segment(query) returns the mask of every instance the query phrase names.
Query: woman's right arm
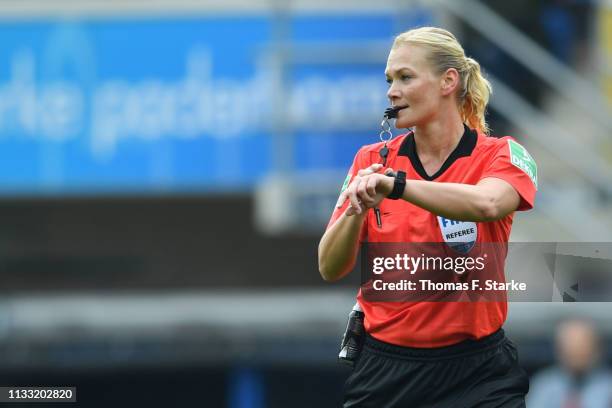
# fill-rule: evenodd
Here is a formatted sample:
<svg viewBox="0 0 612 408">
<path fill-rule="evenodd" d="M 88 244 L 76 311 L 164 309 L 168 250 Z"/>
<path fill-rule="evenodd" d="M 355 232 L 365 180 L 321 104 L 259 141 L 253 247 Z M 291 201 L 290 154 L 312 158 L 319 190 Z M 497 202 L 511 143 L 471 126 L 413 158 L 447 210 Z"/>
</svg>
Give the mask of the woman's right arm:
<svg viewBox="0 0 612 408">
<path fill-rule="evenodd" d="M 336 281 L 347 275 L 354 267 L 359 249 L 360 238 L 368 209 L 356 201 L 344 200 L 343 196 L 360 184 L 361 177 L 369 175 L 381 170 L 383 166 L 377 162 L 364 169 L 359 170 L 347 188 L 341 194 L 337 206 L 342 208 L 342 213 L 338 218 L 326 231 L 320 241 L 318 249 L 318 258 L 319 272 L 325 281 Z"/>
<path fill-rule="evenodd" d="M 343 214 L 339 217 L 333 225 L 328 228 L 321 239 L 318 249 L 318 259 L 319 271 L 324 280 L 329 281 L 336 281 L 347 275 L 351 271 L 354 266 L 359 249 L 360 237 L 366 215 L 366 211 L 350 216 L 346 216 L 346 209 Z"/>
</svg>

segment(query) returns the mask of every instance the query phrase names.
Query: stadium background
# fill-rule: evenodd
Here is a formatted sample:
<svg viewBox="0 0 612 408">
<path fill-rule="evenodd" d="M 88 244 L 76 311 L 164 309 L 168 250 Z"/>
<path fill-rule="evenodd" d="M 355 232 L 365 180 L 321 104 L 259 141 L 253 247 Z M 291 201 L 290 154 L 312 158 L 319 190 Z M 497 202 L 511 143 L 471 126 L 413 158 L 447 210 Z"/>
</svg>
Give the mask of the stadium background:
<svg viewBox="0 0 612 408">
<path fill-rule="evenodd" d="M 323 283 L 317 271 L 316 247 L 354 153 L 361 145 L 377 141 L 381 113 L 386 106 L 383 70 L 393 35 L 417 25 L 442 25 L 457 34 L 469 55 L 480 61 L 495 86 L 489 117 L 495 135 L 512 134 L 528 148 L 539 164 L 539 194 L 535 211 L 517 215 L 512 240 L 519 242 L 611 242 L 612 200 L 612 6 L 609 1 L 376 1 L 189 1 L 2 0 L 0 8 L 0 385 L 75 385 L 82 406 L 337 407 L 346 370 L 335 363 L 338 344 L 358 283 L 356 276 L 333 285 Z M 531 373 L 554 362 L 553 333 L 559 318 L 576 315 L 594 320 L 607 343 L 612 342 L 610 303 L 511 303 L 506 332 L 519 344 L 523 366 Z"/>
</svg>

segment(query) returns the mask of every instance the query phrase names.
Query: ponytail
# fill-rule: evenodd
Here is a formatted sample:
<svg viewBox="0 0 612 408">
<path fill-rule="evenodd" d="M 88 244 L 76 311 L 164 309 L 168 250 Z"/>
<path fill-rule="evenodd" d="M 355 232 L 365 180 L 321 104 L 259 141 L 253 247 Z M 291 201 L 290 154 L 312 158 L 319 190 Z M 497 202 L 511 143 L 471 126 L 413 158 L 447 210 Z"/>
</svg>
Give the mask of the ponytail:
<svg viewBox="0 0 612 408">
<path fill-rule="evenodd" d="M 460 111 L 463 119 L 470 128 L 477 129 L 485 133 L 489 134 L 489 129 L 485 119 L 485 112 L 492 89 L 490 82 L 482 75 L 479 63 L 470 57 L 465 58 L 467 67 L 464 76 L 462 97 L 460 99 Z"/>
</svg>

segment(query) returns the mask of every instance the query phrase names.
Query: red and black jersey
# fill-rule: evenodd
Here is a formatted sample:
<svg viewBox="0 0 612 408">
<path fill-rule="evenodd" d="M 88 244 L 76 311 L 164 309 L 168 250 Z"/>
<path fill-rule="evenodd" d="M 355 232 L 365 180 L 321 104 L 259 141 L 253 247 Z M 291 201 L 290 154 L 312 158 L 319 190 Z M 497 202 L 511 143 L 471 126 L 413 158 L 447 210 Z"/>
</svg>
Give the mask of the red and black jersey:
<svg viewBox="0 0 612 408">
<path fill-rule="evenodd" d="M 493 333 L 501 327 L 507 317 L 507 302 L 369 302 L 359 292 L 358 300 L 365 314 L 365 325 L 367 333 L 380 340 L 402 346 L 431 348 L 449 345 L 468 339 L 478 339 Z M 504 180 L 514 187 L 520 197 L 519 211 L 533 208 L 537 185 L 537 169 L 532 158 L 526 150 L 511 137 L 493 138 L 465 127 L 465 131 L 458 145 L 438 171 L 431 176 L 426 173 L 416 152 L 416 143 L 412 132 L 399 136 L 386 144 L 389 150 L 386 166 L 406 172 L 407 179 L 468 184 L 474 185 L 484 178 L 496 177 Z M 383 200 L 379 206 L 382 218 L 382 227 L 378 226 L 373 211 L 368 211 L 360 240 L 364 242 L 393 242 L 416 243 L 444 242 L 450 245 L 468 240 L 479 243 L 508 243 L 514 214 L 493 222 L 465 222 L 446 219 L 403 200 Z M 362 147 L 358 152 L 345 182 L 345 188 L 359 170 L 381 161 L 379 153 L 382 143 Z M 349 206 L 348 199 L 341 208 L 337 208 L 332 215 L 328 229 Z"/>
</svg>

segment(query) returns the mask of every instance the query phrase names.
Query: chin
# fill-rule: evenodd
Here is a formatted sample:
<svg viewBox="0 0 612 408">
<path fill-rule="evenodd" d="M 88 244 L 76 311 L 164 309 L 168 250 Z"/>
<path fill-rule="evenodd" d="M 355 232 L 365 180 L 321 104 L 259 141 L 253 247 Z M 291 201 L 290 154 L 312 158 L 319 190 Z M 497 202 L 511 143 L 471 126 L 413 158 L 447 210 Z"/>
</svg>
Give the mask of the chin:
<svg viewBox="0 0 612 408">
<path fill-rule="evenodd" d="M 398 118 L 395 123 L 395 127 L 399 129 L 407 129 L 413 127 L 414 125 L 413 121 L 409 120 L 406 118 Z"/>
</svg>

